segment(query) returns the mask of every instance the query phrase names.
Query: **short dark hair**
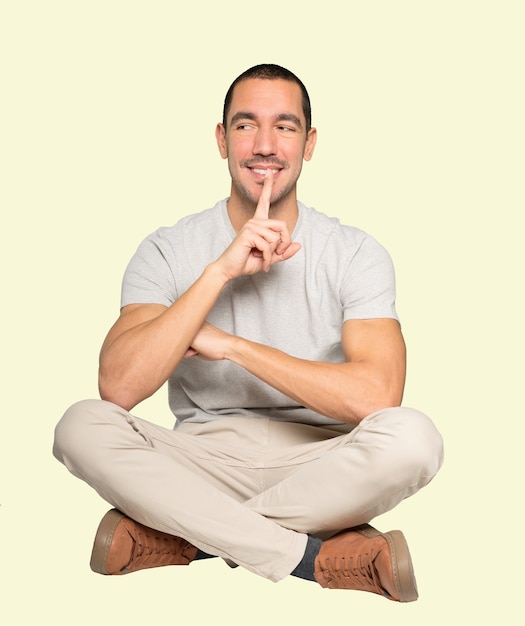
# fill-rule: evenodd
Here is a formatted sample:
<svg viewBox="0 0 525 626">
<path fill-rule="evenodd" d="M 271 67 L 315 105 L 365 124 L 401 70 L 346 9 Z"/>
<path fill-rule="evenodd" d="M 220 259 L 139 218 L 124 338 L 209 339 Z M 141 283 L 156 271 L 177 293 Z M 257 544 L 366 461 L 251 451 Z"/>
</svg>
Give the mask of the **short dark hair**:
<svg viewBox="0 0 525 626">
<path fill-rule="evenodd" d="M 260 79 L 275 80 L 279 79 L 294 82 L 300 87 L 302 95 L 302 107 L 306 122 L 306 131 L 308 132 L 311 127 L 311 105 L 309 95 L 304 84 L 294 73 L 287 69 L 278 65 L 272 64 L 260 64 L 250 68 L 236 78 L 228 89 L 224 102 L 223 113 L 223 125 L 226 127 L 228 113 L 231 103 L 235 86 L 242 81 L 250 79 Z"/>
</svg>

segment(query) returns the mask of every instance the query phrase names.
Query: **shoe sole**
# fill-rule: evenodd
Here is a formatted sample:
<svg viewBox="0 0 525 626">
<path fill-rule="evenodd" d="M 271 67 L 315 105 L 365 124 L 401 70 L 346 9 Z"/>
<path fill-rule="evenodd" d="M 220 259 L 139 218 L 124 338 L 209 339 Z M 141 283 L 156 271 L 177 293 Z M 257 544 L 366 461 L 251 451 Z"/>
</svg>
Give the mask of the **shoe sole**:
<svg viewBox="0 0 525 626">
<path fill-rule="evenodd" d="M 105 514 L 100 523 L 94 541 L 90 563 L 91 568 L 94 572 L 105 575 L 111 575 L 107 570 L 107 559 L 109 550 L 113 540 L 115 530 L 118 525 L 125 515 L 116 509 L 112 509 Z"/>
<path fill-rule="evenodd" d="M 365 525 L 352 529 L 369 538 L 380 536 L 386 540 L 389 546 L 391 557 L 392 568 L 395 586 L 398 594 L 400 602 L 411 602 L 418 599 L 418 591 L 412 561 L 406 540 L 402 532 L 398 530 L 382 533 L 366 523 Z"/>
</svg>

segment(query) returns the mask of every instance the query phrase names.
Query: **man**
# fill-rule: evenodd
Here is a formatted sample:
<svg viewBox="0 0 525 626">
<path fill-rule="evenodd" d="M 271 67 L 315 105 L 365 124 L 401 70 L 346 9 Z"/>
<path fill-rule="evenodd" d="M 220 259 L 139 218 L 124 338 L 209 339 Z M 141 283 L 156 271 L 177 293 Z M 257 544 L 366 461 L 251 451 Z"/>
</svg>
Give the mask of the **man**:
<svg viewBox="0 0 525 626">
<path fill-rule="evenodd" d="M 94 572 L 116 574 L 217 556 L 276 582 L 290 574 L 328 587 L 370 591 L 402 603 L 418 598 L 408 545 L 400 530 L 381 534 L 367 523 L 431 481 L 442 461 L 442 439 L 430 420 L 418 411 L 400 407 L 405 377 L 405 347 L 395 309 L 394 276 L 389 254 L 371 237 L 305 206 L 297 200 L 297 184 L 303 161 L 311 159 L 316 141 L 306 88 L 294 74 L 274 64 L 251 68 L 234 81 L 225 99 L 223 122 L 216 127 L 216 138 L 221 156 L 228 161 L 232 182 L 229 198 L 202 213 L 184 218 L 172 228 L 162 228 L 145 239 L 127 268 L 123 282 L 121 314 L 102 345 L 99 375 L 101 400 L 82 401 L 69 409 L 57 427 L 54 454 L 76 475 L 91 484 L 114 508 L 105 515 L 96 534 L 91 561 Z M 171 431 L 131 415 L 134 406 L 157 391 L 167 380 L 176 426 Z"/>
</svg>

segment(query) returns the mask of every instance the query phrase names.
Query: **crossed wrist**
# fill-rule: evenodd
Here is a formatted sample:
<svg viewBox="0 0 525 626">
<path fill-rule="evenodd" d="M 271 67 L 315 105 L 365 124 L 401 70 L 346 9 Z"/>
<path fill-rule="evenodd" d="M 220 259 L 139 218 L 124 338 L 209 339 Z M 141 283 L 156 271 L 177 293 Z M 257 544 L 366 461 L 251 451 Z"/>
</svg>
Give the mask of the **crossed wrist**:
<svg viewBox="0 0 525 626">
<path fill-rule="evenodd" d="M 232 277 L 228 275 L 220 265 L 219 265 L 217 261 L 211 263 L 205 268 L 204 272 L 204 276 L 208 277 L 216 283 L 221 289 L 229 283 L 232 279 Z"/>
<path fill-rule="evenodd" d="M 224 353 L 224 359 L 231 361 L 240 365 L 241 361 L 241 357 L 243 353 L 243 349 L 247 344 L 247 340 L 241 337 L 233 335 L 230 335 L 228 339 L 227 346 Z"/>
</svg>

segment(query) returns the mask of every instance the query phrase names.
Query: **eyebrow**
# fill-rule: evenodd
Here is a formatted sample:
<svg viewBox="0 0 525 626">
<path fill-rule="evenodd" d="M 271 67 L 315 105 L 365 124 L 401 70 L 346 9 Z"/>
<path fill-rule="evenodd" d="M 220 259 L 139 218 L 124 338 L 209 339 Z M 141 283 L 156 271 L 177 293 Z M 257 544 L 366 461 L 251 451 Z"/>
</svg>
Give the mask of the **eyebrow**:
<svg viewBox="0 0 525 626">
<path fill-rule="evenodd" d="M 275 122 L 287 121 L 296 124 L 301 130 L 303 126 L 300 119 L 295 115 L 291 113 L 282 113 L 275 116 Z M 255 121 L 257 116 L 253 113 L 248 111 L 239 111 L 231 118 L 230 124 L 233 124 L 241 120 L 250 120 Z"/>
</svg>

